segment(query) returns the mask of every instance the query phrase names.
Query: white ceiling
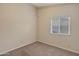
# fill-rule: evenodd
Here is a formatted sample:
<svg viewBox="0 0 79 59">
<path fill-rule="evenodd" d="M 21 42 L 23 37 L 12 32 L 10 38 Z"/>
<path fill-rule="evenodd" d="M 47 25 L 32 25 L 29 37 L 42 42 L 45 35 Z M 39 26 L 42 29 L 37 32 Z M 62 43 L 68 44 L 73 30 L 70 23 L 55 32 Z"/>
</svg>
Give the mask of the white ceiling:
<svg viewBox="0 0 79 59">
<path fill-rule="evenodd" d="M 52 5 L 56 5 L 60 3 L 32 3 L 32 5 L 34 5 L 36 7 L 43 7 Z"/>
</svg>

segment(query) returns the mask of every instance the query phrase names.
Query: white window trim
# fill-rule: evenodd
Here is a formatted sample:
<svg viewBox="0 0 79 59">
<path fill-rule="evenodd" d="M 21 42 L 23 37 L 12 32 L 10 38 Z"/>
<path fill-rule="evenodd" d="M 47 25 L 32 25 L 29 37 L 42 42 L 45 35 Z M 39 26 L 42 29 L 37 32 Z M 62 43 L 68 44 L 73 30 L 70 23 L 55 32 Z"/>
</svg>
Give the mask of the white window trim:
<svg viewBox="0 0 79 59">
<path fill-rule="evenodd" d="M 50 32 L 51 34 L 58 34 L 58 35 L 71 35 L 71 32 L 70 32 L 70 17 L 68 17 L 68 34 L 62 33 L 59 32 L 59 33 L 53 33 L 53 19 L 51 19 L 51 24 L 50 27 L 51 27 Z M 59 27 L 59 31 L 60 31 L 60 27 Z M 59 25 L 59 26 L 61 26 Z M 60 19 L 60 18 L 59 19 Z M 60 21 L 60 20 L 59 20 Z"/>
</svg>

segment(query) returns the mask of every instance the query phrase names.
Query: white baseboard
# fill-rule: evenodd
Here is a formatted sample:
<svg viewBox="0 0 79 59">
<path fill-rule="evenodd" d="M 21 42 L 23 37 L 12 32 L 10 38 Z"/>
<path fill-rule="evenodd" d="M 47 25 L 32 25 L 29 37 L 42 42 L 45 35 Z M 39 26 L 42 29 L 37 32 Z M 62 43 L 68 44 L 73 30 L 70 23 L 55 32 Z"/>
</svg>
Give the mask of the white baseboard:
<svg viewBox="0 0 79 59">
<path fill-rule="evenodd" d="M 1 52 L 0 55 L 5 54 L 8 52 L 13 51 L 14 50 L 25 46 L 36 42 L 35 40 L 34 42 L 31 42 L 23 45 L 17 46 L 19 47 L 12 48 L 8 50 Z"/>
<path fill-rule="evenodd" d="M 52 45 L 46 42 L 38 41 L 39 42 L 47 44 L 51 46 L 58 47 L 58 48 L 66 50 L 74 53 L 79 54 L 79 52 L 77 51 L 65 48 L 54 45 Z"/>
<path fill-rule="evenodd" d="M 8 52 L 13 51 L 14 50 L 25 46 L 36 42 L 39 42 L 50 45 L 50 46 L 54 46 L 59 48 L 62 49 L 75 53 L 79 54 L 79 52 L 69 49 L 63 48 L 64 47 L 59 47 L 55 45 L 52 45 L 46 42 L 38 41 L 33 41 L 35 42 L 31 42 L 27 44 L 19 46 L 15 48 L 10 49 L 1 53 L 0 54 L 0 55 L 5 54 Z"/>
</svg>

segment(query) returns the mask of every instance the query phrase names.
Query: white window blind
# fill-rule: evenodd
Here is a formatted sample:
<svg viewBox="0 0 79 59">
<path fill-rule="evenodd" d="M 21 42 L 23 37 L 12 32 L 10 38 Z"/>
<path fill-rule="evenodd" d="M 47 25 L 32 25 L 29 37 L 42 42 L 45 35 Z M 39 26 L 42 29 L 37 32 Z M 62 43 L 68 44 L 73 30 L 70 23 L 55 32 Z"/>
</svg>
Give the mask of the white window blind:
<svg viewBox="0 0 79 59">
<path fill-rule="evenodd" d="M 56 16 L 58 17 L 54 17 L 51 21 L 51 33 L 53 34 L 57 34 L 70 35 L 70 17 L 66 16 Z"/>
</svg>

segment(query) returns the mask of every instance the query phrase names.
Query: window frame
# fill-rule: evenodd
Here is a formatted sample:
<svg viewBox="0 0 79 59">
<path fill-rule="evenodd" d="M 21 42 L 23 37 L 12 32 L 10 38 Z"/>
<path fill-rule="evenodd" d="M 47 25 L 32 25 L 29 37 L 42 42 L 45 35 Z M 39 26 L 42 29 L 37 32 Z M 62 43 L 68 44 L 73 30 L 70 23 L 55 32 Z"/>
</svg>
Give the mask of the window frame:
<svg viewBox="0 0 79 59">
<path fill-rule="evenodd" d="M 68 16 L 63 16 L 68 18 L 68 33 L 67 34 L 65 33 L 61 33 L 60 30 L 60 17 L 64 17 L 62 16 L 56 16 L 59 17 L 59 29 L 58 33 L 54 33 L 53 30 L 53 23 L 54 19 L 52 17 L 51 21 L 51 25 L 50 28 L 51 26 L 50 32 L 51 34 L 55 34 L 64 35 L 71 35 L 70 28 L 70 17 Z"/>
</svg>

